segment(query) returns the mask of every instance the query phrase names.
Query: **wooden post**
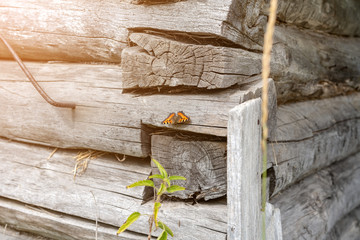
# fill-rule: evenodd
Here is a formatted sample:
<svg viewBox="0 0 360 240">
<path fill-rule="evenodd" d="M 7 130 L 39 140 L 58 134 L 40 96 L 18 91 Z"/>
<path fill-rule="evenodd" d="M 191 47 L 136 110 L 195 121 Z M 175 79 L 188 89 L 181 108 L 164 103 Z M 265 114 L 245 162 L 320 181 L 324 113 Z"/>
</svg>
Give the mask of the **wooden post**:
<svg viewBox="0 0 360 240">
<path fill-rule="evenodd" d="M 227 161 L 227 195 L 228 219 L 227 240 L 261 239 L 262 232 L 261 217 L 261 152 L 260 146 L 261 132 L 260 120 L 261 116 L 261 99 L 257 98 L 246 102 L 232 109 L 229 114 L 228 128 Z M 279 209 L 275 209 L 271 204 L 267 203 L 266 214 L 266 240 L 282 240 L 280 213 Z"/>
<path fill-rule="evenodd" d="M 229 114 L 228 129 L 228 153 L 227 164 L 228 182 L 227 186 L 228 216 L 228 240 L 260 239 L 261 235 L 261 151 L 260 147 L 261 131 L 260 121 L 261 113 L 261 98 L 247 101 L 232 109 Z"/>
</svg>

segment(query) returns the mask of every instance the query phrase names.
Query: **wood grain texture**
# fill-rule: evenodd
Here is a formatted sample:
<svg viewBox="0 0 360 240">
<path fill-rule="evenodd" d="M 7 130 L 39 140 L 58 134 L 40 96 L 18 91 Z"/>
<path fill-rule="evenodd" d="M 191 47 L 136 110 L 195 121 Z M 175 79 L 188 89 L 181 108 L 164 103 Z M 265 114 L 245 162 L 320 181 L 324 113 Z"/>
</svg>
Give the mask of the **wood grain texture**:
<svg viewBox="0 0 360 240">
<path fill-rule="evenodd" d="M 220 88 L 226 88 L 242 82 L 251 76 L 260 74 L 261 70 L 261 56 L 262 55 L 237 48 L 219 47 L 208 45 L 188 44 L 168 39 L 164 37 L 141 33 L 134 33 L 129 36 L 129 40 L 138 46 L 125 49 L 122 53 L 122 61 L 121 65 L 123 73 L 124 88 L 169 86 L 173 87 L 178 86 L 188 86 L 211 89 Z"/>
<path fill-rule="evenodd" d="M 328 1 L 316 0 L 310 0 L 298 1 L 287 0 L 278 2 L 277 18 L 278 20 L 287 24 L 309 29 L 340 35 L 356 36 L 360 37 L 360 15 L 358 14 L 360 10 L 360 3 L 356 0 L 348 0 L 342 1 L 332 0 Z M 268 4 L 264 4 L 262 8 L 265 15 L 269 6 Z"/>
<path fill-rule="evenodd" d="M 266 229 L 266 239 L 269 240 L 281 240 L 283 239 L 282 234 L 281 220 L 281 216 L 280 209 L 275 207 L 271 204 L 267 202 L 266 203 L 266 210 L 265 208 L 266 219 L 265 223 Z"/>
<path fill-rule="evenodd" d="M 275 194 L 312 172 L 325 167 L 337 161 L 344 159 L 360 150 L 360 94 L 353 94 L 353 95 L 321 100 L 303 102 L 279 106 L 277 114 L 277 126 L 273 137 L 270 136 L 270 141 L 268 150 L 269 164 L 274 173 L 272 180 L 274 185 L 271 190 L 271 194 Z"/>
<path fill-rule="evenodd" d="M 77 105 L 75 110 L 55 108 L 45 102 L 18 68 L 15 62 L 1 60 L 0 65 L 3 70 L 0 76 L 0 102 L 5 103 L 0 106 L 1 113 L 0 120 L 1 125 L 0 136 L 18 140 L 65 148 L 86 148 L 141 157 L 147 157 L 150 152 L 150 144 L 149 129 L 145 125 L 174 129 L 221 136 L 226 136 L 228 113 L 230 109 L 242 102 L 261 95 L 261 81 L 256 77 L 251 85 L 229 89 L 215 93 L 208 93 L 156 94 L 145 96 L 123 93 L 122 84 L 122 73 L 120 67 L 115 65 L 70 64 L 60 63 L 27 63 L 28 67 L 45 91 L 57 101 L 74 101 Z M 161 123 L 170 112 L 184 111 L 191 119 L 191 123 L 185 125 L 165 126 Z"/>
<path fill-rule="evenodd" d="M 359 152 L 344 160 L 336 163 L 327 168 L 323 169 L 304 179 L 297 184 L 271 199 L 270 202 L 280 209 L 282 222 L 283 235 L 284 239 L 327 239 L 326 236 L 335 225 L 337 221 L 341 219 L 360 204 L 360 188 L 358 187 L 360 183 L 360 154 Z"/>
<path fill-rule="evenodd" d="M 337 239 L 346 240 L 356 240 L 359 238 L 360 234 L 360 206 L 357 207 L 357 208 L 352 211 L 347 215 L 337 222 L 336 224 L 326 237 L 326 239 L 331 240 L 339 240 Z"/>
<path fill-rule="evenodd" d="M 231 240 L 236 239 L 260 239 L 261 233 L 261 171 L 261 152 L 260 148 L 261 130 L 260 124 L 261 112 L 261 99 L 257 98 L 246 102 L 238 106 L 231 110 L 228 125 L 227 166 L 227 192 L 228 214 L 228 235 L 227 239 Z"/>
<path fill-rule="evenodd" d="M 300 30 L 294 27 L 276 26 L 274 34 L 274 40 L 271 78 L 275 79 L 278 97 L 278 102 L 283 103 L 290 101 L 308 100 L 313 98 L 328 98 L 334 96 L 343 95 L 349 92 L 354 92 L 358 88 L 360 72 L 360 49 L 359 38 L 348 38 L 322 34 L 307 30 Z"/>
<path fill-rule="evenodd" d="M 66 240 L 94 240 L 95 238 L 96 226 L 95 221 L 85 219 L 46 209 L 39 207 L 30 206 L 24 203 L 0 197 L 0 212 L 1 210 L 0 222 L 1 222 L 18 230 L 37 234 L 46 237 L 23 238 L 17 235 L 13 238 L 5 239 L 6 240 L 49 240 L 53 239 Z M 97 233 L 98 239 L 106 239 L 113 240 L 120 239 L 116 235 L 117 227 L 100 223 L 98 226 Z M 147 236 L 131 232 L 125 232 L 121 234 L 121 239 L 128 240 L 138 240 Z"/>
<path fill-rule="evenodd" d="M 158 135 L 152 135 L 151 140 L 151 148 L 152 158 L 156 159 L 168 172 L 169 175 L 176 175 L 186 177 L 186 181 L 174 181 L 174 184 L 182 186 L 187 190 L 170 194 L 168 195 L 183 199 L 194 199 L 198 200 L 203 199 L 207 200 L 217 198 L 226 195 L 226 141 L 222 142 L 208 141 L 200 141 L 188 139 L 181 139 L 181 136 L 177 137 Z M 152 174 L 160 174 L 155 164 L 152 163 Z"/>
<path fill-rule="evenodd" d="M 224 24 L 232 24 L 227 22 L 229 8 L 234 0 L 227 0 L 223 1 L 211 0 L 205 3 L 197 0 L 180 1 L 161 5 L 135 5 L 125 1 L 112 0 L 108 1 L 84 0 L 53 0 L 49 1 L 43 0 L 20 1 L 4 0 L 0 8 L 0 26 L 1 32 L 23 59 L 50 60 L 119 62 L 122 49 L 127 45 L 128 29 L 142 29 L 146 28 L 157 29 L 164 31 L 175 31 L 200 33 L 204 35 L 212 35 L 236 41 L 235 37 L 238 32 L 236 29 L 224 28 Z M 9 54 L 1 44 L 0 49 L 0 58 L 8 58 Z"/>
<path fill-rule="evenodd" d="M 124 162 L 118 162 L 114 157 L 106 156 L 90 161 L 88 168 L 84 174 L 73 179 L 74 159 L 75 151 L 59 150 L 48 160 L 47 159 L 52 150 L 44 147 L 0 140 L 0 159 L 1 157 L 0 174 L 1 181 L 0 190 L 0 196 L 60 213 L 92 222 L 94 230 L 97 209 L 99 223 L 112 226 L 111 228 L 120 226 L 132 212 L 138 211 L 147 215 L 153 211 L 152 201 L 142 205 L 142 188 L 126 189 L 125 186 L 142 179 L 146 179 L 150 173 L 150 163 L 128 159 Z M 225 239 L 226 231 L 226 204 L 221 202 L 214 202 L 207 204 L 188 205 L 182 202 L 165 202 L 162 207 L 159 216 L 173 231 L 178 239 L 185 240 L 193 239 L 197 240 L 208 239 L 209 234 L 217 239 Z M 145 235 L 148 231 L 147 217 L 142 217 L 129 228 L 131 232 Z M 157 236 L 160 232 L 156 232 L 153 236 Z M 130 233 L 129 239 L 134 236 Z M 65 219 L 63 224 L 67 226 Z M 76 239 L 82 239 L 80 235 Z M 76 235 L 76 231 L 71 234 Z"/>
</svg>

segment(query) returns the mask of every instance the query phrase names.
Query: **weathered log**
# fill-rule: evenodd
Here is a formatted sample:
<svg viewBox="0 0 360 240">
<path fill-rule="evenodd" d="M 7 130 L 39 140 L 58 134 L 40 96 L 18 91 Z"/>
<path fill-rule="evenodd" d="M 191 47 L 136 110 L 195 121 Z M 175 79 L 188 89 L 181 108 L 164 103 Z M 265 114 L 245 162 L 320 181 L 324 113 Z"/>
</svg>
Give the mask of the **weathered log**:
<svg viewBox="0 0 360 240">
<path fill-rule="evenodd" d="M 278 1 L 277 18 L 280 22 L 282 22 L 300 27 L 339 35 L 360 36 L 360 14 L 359 16 L 360 6 L 359 1 L 355 0 L 350 0 L 340 1 L 334 0 L 330 1 L 314 0 L 294 1 L 290 0 Z M 269 4 L 262 4 L 262 13 L 267 15 Z"/>
<path fill-rule="evenodd" d="M 122 87 L 121 69 L 116 65 L 65 64 L 61 63 L 46 64 L 42 63 L 27 63 L 28 67 L 48 94 L 56 100 L 61 101 L 65 100 L 74 102 L 78 105 L 75 110 L 55 108 L 44 101 L 19 69 L 15 62 L 1 61 L 2 74 L 0 76 L 1 85 L 0 92 L 1 111 L 0 122 L 0 135 L 8 138 L 39 143 L 64 148 L 89 148 L 104 151 L 121 153 L 134 156 L 145 157 L 150 154 L 150 143 L 149 130 L 144 124 L 159 127 L 167 127 L 160 123 L 172 112 L 183 111 L 191 118 L 191 123 L 168 126 L 169 129 L 181 130 L 221 136 L 226 136 L 226 131 L 228 111 L 233 107 L 244 101 L 261 95 L 261 83 L 258 77 L 251 85 L 224 90 L 214 93 L 155 94 L 146 96 L 140 96 L 124 93 Z M 207 110 L 211 107 L 212 112 Z"/>
<path fill-rule="evenodd" d="M 203 199 L 207 200 L 217 198 L 226 195 L 226 141 L 219 142 L 211 141 L 200 141 L 194 140 L 180 136 L 175 137 L 160 135 L 152 135 L 151 140 L 151 147 L 152 157 L 161 163 L 164 168 L 168 170 L 169 175 L 179 175 L 187 178 L 187 181 L 177 181 L 174 183 L 186 188 L 187 190 L 173 193 L 168 195 L 184 199 L 194 198 L 195 200 Z M 158 174 L 158 170 L 155 164 L 152 163 L 153 174 Z"/>
<path fill-rule="evenodd" d="M 74 180 L 71 172 L 75 165 L 71 160 L 77 152 L 66 150 L 58 150 L 48 161 L 47 159 L 52 150 L 44 147 L 0 140 L 0 156 L 1 160 L 0 169 L 0 179 L 2 183 L 0 187 L 0 196 L 34 206 L 55 211 L 59 213 L 91 221 L 94 227 L 96 218 L 99 223 L 112 226 L 111 228 L 120 226 L 132 212 L 137 211 L 149 215 L 153 209 L 152 201 L 142 205 L 142 188 L 127 189 L 124 187 L 138 180 L 146 179 L 149 175 L 151 168 L 149 162 L 144 164 L 143 160 L 127 160 L 120 163 L 114 158 L 104 156 L 91 160 L 85 173 Z M 226 233 L 226 203 L 217 201 L 207 204 L 190 205 L 180 202 L 164 202 L 158 217 L 172 229 L 177 239 L 188 240 L 188 239 L 207 240 L 210 235 L 217 239 L 225 239 Z M 146 235 L 149 229 L 147 217 L 141 217 L 129 228 L 130 232 Z M 80 235 L 75 239 L 82 239 Z M 71 234 L 76 235 L 76 230 Z M 130 234 L 129 240 L 134 235 Z M 159 231 L 153 235 L 159 235 Z M 49 225 L 57 224 L 53 222 Z"/>
<path fill-rule="evenodd" d="M 283 235 L 284 239 L 326 239 L 327 232 L 328 234 L 336 223 L 360 204 L 360 190 L 359 186 L 360 182 L 360 151 L 344 160 L 336 163 L 327 168 L 323 169 L 304 179 L 295 185 L 274 197 L 269 201 L 280 209 L 282 222 Z"/>
<path fill-rule="evenodd" d="M 97 232 L 98 239 L 118 240 L 120 236 L 116 236 L 117 227 L 100 223 L 98 223 L 97 229 L 95 221 L 77 217 L 35 206 L 30 206 L 24 203 L 0 197 L 0 222 L 15 229 L 40 235 L 47 238 L 36 237 L 32 238 L 17 236 L 13 238 L 5 238 L 5 240 L 50 240 L 54 239 L 65 240 L 94 240 Z M 121 234 L 121 239 L 128 240 L 134 240 L 145 239 L 147 235 L 127 231 Z M 96 215 L 96 206 L 92 210 Z"/>
<path fill-rule="evenodd" d="M 300 30 L 292 27 L 276 26 L 274 34 L 274 41 L 271 77 L 276 80 L 276 84 L 279 103 L 298 100 L 308 100 L 312 98 L 323 98 L 346 94 L 346 93 L 356 91 L 359 87 L 360 63 L 360 49 L 359 38 L 348 38 L 322 34 L 307 30 Z"/>
<path fill-rule="evenodd" d="M 228 20 L 228 16 L 233 0 L 218 1 L 212 0 L 205 4 L 196 0 L 182 1 L 160 5 L 135 5 L 125 1 L 110 0 L 105 2 L 81 0 L 49 1 L 41 0 L 21 1 L 3 0 L 0 9 L 1 18 L 0 23 L 1 32 L 23 59 L 49 60 L 94 61 L 119 62 L 122 49 L 127 45 L 128 29 L 161 29 L 161 31 L 169 31 L 192 32 L 207 36 L 225 38 L 237 43 L 238 30 L 224 26 L 232 24 Z M 0 58 L 9 58 L 10 56 L 2 44 L 0 47 Z"/>
<path fill-rule="evenodd" d="M 243 239 L 260 239 L 261 233 L 261 164 L 261 152 L 260 148 L 261 130 L 260 124 L 261 112 L 261 99 L 257 98 L 242 104 L 234 108 L 230 112 L 230 118 L 228 124 L 228 142 L 227 151 L 228 155 L 227 160 L 227 170 L 228 174 L 227 179 L 228 219 L 228 240 Z"/>
<path fill-rule="evenodd" d="M 339 240 L 337 239 L 346 240 L 358 240 L 360 235 L 360 206 L 358 207 L 336 223 L 336 224 L 326 237 L 327 240 Z"/>
<path fill-rule="evenodd" d="M 129 38 L 136 46 L 125 49 L 122 53 L 123 86 L 124 88 L 168 86 L 188 86 L 211 89 L 216 88 L 226 88 L 242 82 L 250 77 L 261 73 L 261 54 L 246 51 L 241 49 L 184 43 L 158 36 L 141 33 L 132 33 Z"/>
<path fill-rule="evenodd" d="M 353 95 L 321 100 L 303 102 L 279 106 L 277 114 L 277 127 L 275 128 L 274 135 L 269 138 L 269 146 L 268 150 L 269 166 L 272 170 L 270 194 L 275 194 L 312 172 L 316 171 L 359 151 L 360 149 L 360 94 L 353 94 Z"/>
</svg>

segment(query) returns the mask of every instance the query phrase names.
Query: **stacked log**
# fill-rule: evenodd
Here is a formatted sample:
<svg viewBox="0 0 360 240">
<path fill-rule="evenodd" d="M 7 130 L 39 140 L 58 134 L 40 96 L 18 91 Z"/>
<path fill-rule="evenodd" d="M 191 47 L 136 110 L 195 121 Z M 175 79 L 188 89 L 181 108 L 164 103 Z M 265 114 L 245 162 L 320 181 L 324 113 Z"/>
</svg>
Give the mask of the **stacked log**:
<svg viewBox="0 0 360 240">
<path fill-rule="evenodd" d="M 212 201 L 191 206 L 183 202 L 170 202 L 163 212 L 174 232 L 188 233 L 175 239 L 206 239 L 210 235 L 217 239 L 226 239 L 226 205 L 221 197 L 226 196 L 226 142 L 229 111 L 240 104 L 261 95 L 261 53 L 267 13 L 268 1 L 262 0 L 189 1 L 165 0 L 88 1 L 84 0 L 49 1 L 41 0 L 19 1 L 3 0 L 0 9 L 0 32 L 10 43 L 48 94 L 58 101 L 71 101 L 76 103 L 76 109 L 61 109 L 48 105 L 32 87 L 11 57 L 4 45 L 0 44 L 0 107 L 1 180 L 0 189 L 0 222 L 20 230 L 38 233 L 54 239 L 93 239 L 94 221 L 98 221 L 97 234 L 107 239 L 116 239 L 112 234 L 130 212 L 137 210 L 151 211 L 151 204 L 145 202 L 147 193 L 145 189 L 126 191 L 125 186 L 136 180 L 145 179 L 157 170 L 150 165 L 149 156 L 156 158 L 173 174 L 187 176 L 186 191 L 173 194 L 175 198 Z M 350 192 L 359 179 L 357 170 L 350 171 L 346 166 L 357 166 L 360 147 L 359 111 L 360 107 L 359 85 L 360 67 L 360 6 L 356 0 L 334 1 L 306 0 L 300 3 L 286 0 L 279 3 L 272 58 L 271 87 L 269 155 L 269 201 L 281 209 L 284 239 L 296 239 L 300 236 L 309 239 L 343 235 L 345 217 L 360 204 L 358 191 Z M 90 149 L 128 156 L 125 162 L 120 163 L 110 156 L 92 160 L 85 174 L 74 179 L 71 172 L 75 164 L 70 160 L 77 153 L 72 149 Z M 122 235 L 123 239 L 138 239 L 147 235 L 146 220 L 141 220 L 131 227 L 130 232 Z M 190 117 L 189 123 L 164 125 L 162 121 L 171 113 L 183 112 Z M 55 147 L 61 148 L 49 161 L 45 158 Z M 305 212 L 316 217 L 312 220 L 304 216 Z M 290 103 L 276 108 L 277 103 Z M 343 200 L 351 203 L 344 207 Z"/>
</svg>

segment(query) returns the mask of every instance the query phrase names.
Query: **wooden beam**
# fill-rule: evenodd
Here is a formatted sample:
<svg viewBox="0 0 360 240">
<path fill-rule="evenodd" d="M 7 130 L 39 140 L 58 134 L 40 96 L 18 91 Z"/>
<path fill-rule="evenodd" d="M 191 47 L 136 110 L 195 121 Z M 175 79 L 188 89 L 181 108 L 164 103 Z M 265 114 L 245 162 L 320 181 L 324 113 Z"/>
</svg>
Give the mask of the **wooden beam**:
<svg viewBox="0 0 360 240">
<path fill-rule="evenodd" d="M 136 46 L 125 49 L 122 53 L 122 64 L 124 88 L 169 86 L 173 87 L 178 86 L 188 86 L 211 89 L 222 88 L 226 88 L 243 82 L 251 76 L 261 74 L 261 54 L 246 51 L 238 48 L 232 48 L 217 46 L 193 44 L 185 43 L 168 39 L 164 37 L 141 33 L 132 33 L 129 38 Z"/>
<path fill-rule="evenodd" d="M 356 240 L 360 235 L 360 228 L 359 224 L 360 220 L 360 206 L 357 207 L 357 208 L 352 211 L 347 215 L 337 222 L 336 223 L 335 225 L 327 235 L 325 239 L 332 240 L 336 240 L 340 239 L 345 240 Z"/>
<path fill-rule="evenodd" d="M 91 222 L 94 230 L 96 217 L 100 224 L 109 225 L 113 229 L 120 226 L 132 212 L 137 211 L 149 215 L 153 209 L 153 203 L 149 202 L 142 205 L 142 188 L 125 189 L 127 185 L 139 180 L 146 179 L 150 173 L 150 163 L 143 160 L 128 159 L 120 163 L 112 156 L 104 156 L 91 160 L 85 173 L 74 180 L 72 172 L 75 164 L 73 158 L 77 152 L 66 150 L 59 150 L 47 161 L 48 156 L 54 150 L 39 146 L 0 140 L 0 179 L 2 183 L 0 187 L 0 197 L 15 200 L 22 203 L 53 211 L 78 219 Z M 188 205 L 182 202 L 164 202 L 158 217 L 172 229 L 177 239 L 184 239 L 207 240 L 210 235 L 217 239 L 225 240 L 226 234 L 226 203 L 217 201 L 207 204 Z M 134 236 L 132 233 L 144 235 L 148 233 L 148 217 L 142 217 L 129 228 L 132 234 L 123 236 Z M 77 231 L 71 231 L 75 239 L 83 239 L 77 235 Z M 52 225 L 50 229 L 56 227 L 56 219 L 49 225 Z M 2 223 L 14 221 L 4 219 Z M 153 235 L 158 236 L 160 230 Z M 62 224 L 67 224 L 65 219 Z M 69 220 L 68 225 L 73 223 Z M 79 231 L 80 235 L 84 231 Z M 77 222 L 75 226 L 81 223 Z"/>
<path fill-rule="evenodd" d="M 151 140 L 151 147 L 152 157 L 158 161 L 164 168 L 168 170 L 169 175 L 178 175 L 186 177 L 187 181 L 179 181 L 175 183 L 186 188 L 186 190 L 174 193 L 169 195 L 183 199 L 194 199 L 198 200 L 203 199 L 207 200 L 217 198 L 226 195 L 226 141 L 209 141 L 192 139 L 189 135 L 187 139 L 185 135 L 177 136 L 152 135 Z M 158 174 L 158 170 L 155 164 L 152 163 L 153 174 Z"/>
<path fill-rule="evenodd" d="M 128 29 L 161 29 L 161 31 L 169 31 L 192 32 L 204 35 L 229 39 L 236 42 L 237 29 L 225 28 L 224 25 L 232 24 L 227 21 L 229 10 L 234 0 L 217 1 L 212 0 L 205 4 L 196 0 L 182 1 L 160 5 L 135 5 L 128 1 L 120 1 L 112 0 L 103 2 L 80 0 L 71 0 L 64 2 L 59 2 L 55 0 L 47 1 L 43 0 L 19 1 L 4 0 L 0 9 L 1 18 L 0 23 L 1 34 L 6 38 L 23 59 L 80 61 L 96 61 L 119 62 L 122 49 L 127 45 Z M 0 44 L 0 58 L 6 58 L 10 57 L 4 46 Z"/>
<path fill-rule="evenodd" d="M 274 174 L 271 178 L 270 194 L 275 194 L 303 178 L 310 173 L 330 165 L 335 162 L 344 159 L 360 150 L 360 144 L 358 137 L 360 134 L 360 94 L 353 94 L 353 95 L 321 100 L 303 102 L 279 106 L 277 114 L 277 126 L 273 136 L 269 138 L 270 141 L 268 150 L 269 166 Z"/>
<path fill-rule="evenodd" d="M 307 0 L 300 2 L 287 0 L 283 1 L 279 1 L 277 11 L 277 19 L 290 25 L 294 25 L 303 28 L 340 35 L 355 36 L 360 36 L 360 28 L 359 24 L 360 18 L 359 14 L 360 9 L 360 5 L 357 0 L 335 1 Z M 267 15 L 269 4 L 267 3 L 262 5 L 262 12 Z"/>
<path fill-rule="evenodd" d="M 261 186 L 261 152 L 260 148 L 261 130 L 260 124 L 261 112 L 261 99 L 257 98 L 244 103 L 231 110 L 228 125 L 227 177 L 228 223 L 228 235 L 227 239 L 231 240 L 236 239 L 261 239 Z"/>
<path fill-rule="evenodd" d="M 98 239 L 103 239 L 116 240 L 120 238 L 116 235 L 117 227 L 99 223 L 97 229 L 95 221 L 89 220 L 42 208 L 34 206 L 30 206 L 24 203 L 0 197 L 0 209 L 1 213 L 0 218 L 0 222 L 15 229 L 36 234 L 50 239 L 77 240 L 95 240 L 96 230 L 97 232 Z M 139 234 L 127 231 L 121 234 L 121 239 L 128 240 L 137 240 L 141 238 L 146 238 L 146 234 Z M 4 238 L 7 240 L 34 240 L 45 239 L 38 236 L 33 238 L 21 238 L 21 236 L 17 236 L 13 238 Z"/>
<path fill-rule="evenodd" d="M 337 221 L 341 219 L 360 204 L 360 190 L 359 186 L 360 172 L 360 151 L 344 160 L 336 163 L 326 168 L 319 171 L 308 177 L 274 197 L 269 201 L 280 209 L 282 222 L 283 235 L 284 239 L 325 239 L 326 235 L 333 228 Z"/>
<path fill-rule="evenodd" d="M 323 34 L 307 30 L 300 30 L 294 27 L 276 26 L 274 34 L 274 40 L 271 78 L 276 80 L 279 104 L 291 101 L 295 101 L 324 98 L 347 94 L 356 91 L 360 72 L 360 46 L 358 38 L 349 38 Z"/>
<path fill-rule="evenodd" d="M 227 128 L 228 111 L 239 103 L 261 95 L 261 83 L 258 77 L 252 80 L 255 81 L 250 85 L 228 89 L 214 93 L 200 93 L 164 94 L 160 93 L 149 95 L 139 96 L 135 94 L 124 93 L 122 87 L 122 73 L 120 67 L 116 65 L 73 64 L 57 63 L 27 63 L 28 67 L 48 94 L 58 101 L 74 101 L 77 105 L 75 110 L 56 108 L 46 103 L 36 91 L 17 66 L 16 62 L 6 61 L 0 61 L 0 65 L 3 71 L 0 77 L 1 84 L 0 93 L 1 109 L 0 123 L 2 127 L 0 131 L 0 136 L 18 140 L 65 148 L 86 148 L 141 157 L 147 157 L 150 152 L 150 131 L 146 126 L 166 127 L 178 131 L 184 130 L 192 132 L 222 136 L 226 136 Z M 190 124 L 166 126 L 161 124 L 170 112 L 184 111 L 191 119 Z"/>
</svg>

